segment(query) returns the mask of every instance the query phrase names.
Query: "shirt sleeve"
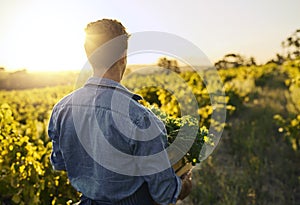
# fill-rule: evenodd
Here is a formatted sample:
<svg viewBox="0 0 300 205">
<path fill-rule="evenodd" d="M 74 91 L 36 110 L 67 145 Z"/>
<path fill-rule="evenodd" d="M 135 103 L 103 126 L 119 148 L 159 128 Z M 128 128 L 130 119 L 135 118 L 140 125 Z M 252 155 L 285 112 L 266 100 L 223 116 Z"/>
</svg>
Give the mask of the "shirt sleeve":
<svg viewBox="0 0 300 205">
<path fill-rule="evenodd" d="M 139 170 L 142 170 L 141 173 L 147 172 L 149 170 L 154 170 L 151 173 L 143 176 L 148 185 L 149 191 L 154 201 L 162 205 L 175 204 L 180 193 L 181 189 L 181 179 L 177 177 L 171 165 L 165 148 L 166 146 L 166 131 L 163 123 L 152 113 L 147 113 L 138 120 L 138 125 L 136 129 L 132 134 L 137 138 L 141 138 L 145 139 L 145 136 L 141 137 L 141 135 L 149 135 L 153 134 L 158 136 L 150 136 L 148 141 L 135 141 L 134 154 L 135 155 L 146 157 L 143 162 L 139 161 L 137 166 Z M 161 153 L 157 157 L 155 155 Z"/>
<path fill-rule="evenodd" d="M 154 201 L 162 205 L 176 204 L 176 202 L 180 193 L 181 189 L 181 179 L 175 175 L 174 170 L 170 168 L 162 172 L 156 174 L 145 176 L 145 180 L 147 181 L 150 193 Z"/>
<path fill-rule="evenodd" d="M 57 117 L 57 110 L 58 109 L 54 108 L 51 115 L 48 127 L 48 135 L 50 138 L 52 142 L 52 151 L 50 157 L 50 161 L 54 170 L 63 171 L 61 170 L 66 170 L 65 165 L 65 164 L 60 148 L 59 141 L 59 137 L 58 133 L 56 129 Z"/>
</svg>

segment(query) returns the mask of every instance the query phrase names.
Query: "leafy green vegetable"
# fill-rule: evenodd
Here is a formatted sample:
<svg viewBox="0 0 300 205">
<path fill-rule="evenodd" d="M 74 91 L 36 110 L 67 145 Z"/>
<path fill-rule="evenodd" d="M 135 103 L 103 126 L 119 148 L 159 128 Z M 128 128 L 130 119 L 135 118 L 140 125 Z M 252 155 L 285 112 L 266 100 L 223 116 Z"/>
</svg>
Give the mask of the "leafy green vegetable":
<svg viewBox="0 0 300 205">
<path fill-rule="evenodd" d="M 200 129 L 198 120 L 194 117 L 187 115 L 179 118 L 175 118 L 168 115 L 155 106 L 149 106 L 149 108 L 165 125 L 167 132 L 167 136 L 168 146 L 172 144 L 176 140 L 184 144 L 181 146 L 183 147 L 189 144 L 189 140 L 193 140 L 192 144 L 187 153 L 184 153 L 185 163 L 192 163 L 193 166 L 200 162 L 200 156 L 201 150 L 205 148 L 204 143 L 211 146 L 215 146 L 212 140 L 213 135 L 209 133 L 208 129 L 203 125 Z"/>
</svg>

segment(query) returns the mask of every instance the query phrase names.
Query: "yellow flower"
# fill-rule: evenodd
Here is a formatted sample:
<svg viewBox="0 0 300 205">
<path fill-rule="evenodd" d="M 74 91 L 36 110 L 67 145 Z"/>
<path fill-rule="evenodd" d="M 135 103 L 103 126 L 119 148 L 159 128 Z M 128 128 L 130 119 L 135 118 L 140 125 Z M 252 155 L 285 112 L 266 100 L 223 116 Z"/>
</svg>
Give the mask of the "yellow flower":
<svg viewBox="0 0 300 205">
<path fill-rule="evenodd" d="M 21 153 L 19 152 L 16 153 L 17 158 L 20 158 L 21 157 Z"/>
<path fill-rule="evenodd" d="M 299 122 L 295 119 L 294 118 L 291 122 L 291 124 L 293 127 L 297 126 Z"/>
<path fill-rule="evenodd" d="M 25 165 L 21 165 L 19 168 L 20 173 L 23 173 L 25 169 Z"/>
<path fill-rule="evenodd" d="M 206 136 L 204 136 L 204 142 L 207 142 L 205 143 L 209 142 L 209 138 Z"/>
</svg>

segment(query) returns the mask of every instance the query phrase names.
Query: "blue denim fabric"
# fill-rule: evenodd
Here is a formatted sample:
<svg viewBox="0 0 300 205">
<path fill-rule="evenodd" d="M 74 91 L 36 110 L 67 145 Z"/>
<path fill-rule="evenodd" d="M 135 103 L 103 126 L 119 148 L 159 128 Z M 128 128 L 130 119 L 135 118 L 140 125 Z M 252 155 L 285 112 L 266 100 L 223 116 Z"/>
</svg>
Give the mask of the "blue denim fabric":
<svg viewBox="0 0 300 205">
<path fill-rule="evenodd" d="M 115 203 L 112 203 L 115 205 L 152 205 L 154 204 L 152 199 L 149 193 L 149 191 L 146 183 L 140 187 L 138 191 L 137 191 L 132 195 Z M 83 195 L 81 198 L 80 202 L 75 204 L 82 205 L 111 205 L 113 204 L 109 202 L 105 202 L 97 200 L 92 200 L 88 198 Z"/>
<path fill-rule="evenodd" d="M 158 170 L 159 164 L 144 163 L 129 163 L 125 159 L 121 161 L 112 154 L 108 153 L 107 148 L 97 144 L 98 136 L 93 136 L 100 130 L 110 146 L 130 156 L 145 156 L 154 155 L 160 152 L 163 152 L 166 145 L 165 129 L 161 130 L 157 137 L 149 139 L 147 132 L 143 132 L 154 123 L 150 119 L 154 120 L 158 127 L 163 127 L 163 124 L 156 118 L 154 114 L 137 102 L 140 97 L 132 93 L 118 83 L 112 80 L 103 78 L 91 77 L 84 86 L 65 97 L 54 106 L 48 128 L 48 134 L 52 141 L 53 149 L 51 155 L 50 160 L 55 170 L 66 170 L 70 181 L 73 187 L 84 195 L 85 198 L 110 204 L 124 204 L 133 205 L 137 204 L 141 205 L 151 201 L 151 198 L 158 203 L 163 205 L 168 204 L 175 204 L 181 189 L 181 182 L 180 178 L 176 176 L 173 169 L 170 166 L 163 170 Z M 140 170 L 152 170 L 158 169 L 156 173 L 140 175 Z M 108 168 L 103 162 L 117 166 L 115 170 Z M 121 173 L 123 169 L 132 171 L 132 174 L 127 174 Z M 141 189 L 146 183 L 147 189 L 143 188 Z M 135 195 L 140 188 L 139 195 Z M 135 196 L 135 200 L 129 198 Z M 167 157 L 161 161 L 168 160 Z M 95 119 L 91 116 L 95 114 Z"/>
</svg>

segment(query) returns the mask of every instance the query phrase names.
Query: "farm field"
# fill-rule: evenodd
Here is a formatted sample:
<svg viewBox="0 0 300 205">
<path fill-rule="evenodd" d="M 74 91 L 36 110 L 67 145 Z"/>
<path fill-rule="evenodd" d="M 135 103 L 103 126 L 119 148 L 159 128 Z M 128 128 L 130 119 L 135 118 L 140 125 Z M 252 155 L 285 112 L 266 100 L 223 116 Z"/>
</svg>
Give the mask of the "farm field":
<svg viewBox="0 0 300 205">
<path fill-rule="evenodd" d="M 227 115 L 224 132 L 220 141 L 212 155 L 193 170 L 193 192 L 182 204 L 192 205 L 211 204 L 300 204 L 300 59 L 286 61 L 281 65 L 273 63 L 259 66 L 243 66 L 218 70 L 226 95 L 226 108 Z M 52 107 L 62 97 L 73 90 L 74 85 L 61 85 L 49 87 L 19 90 L 0 90 L 0 204 L 70 204 L 78 200 L 79 196 L 69 183 L 65 174 L 53 171 L 49 161 L 49 157 L 51 150 L 51 144 L 47 134 L 47 126 Z M 130 74 L 122 83 L 131 90 L 143 96 L 145 100 L 151 104 L 155 104 L 163 111 L 174 117 L 179 117 L 181 109 L 192 110 L 193 106 L 181 108 L 176 98 L 167 90 L 160 87 L 142 87 L 143 83 L 151 82 L 167 84 L 174 89 L 180 90 L 184 89 L 177 79 L 167 72 L 156 74 Z M 213 110 L 209 93 L 205 84 L 198 74 L 191 71 L 185 71 L 178 74 L 192 92 L 200 108 L 193 114 L 198 116 L 200 126 L 204 125 L 208 127 L 215 122 L 211 121 Z M 202 72 L 205 78 L 209 78 L 211 73 L 207 70 Z M 186 98 L 185 106 L 189 104 L 190 99 Z"/>
</svg>

